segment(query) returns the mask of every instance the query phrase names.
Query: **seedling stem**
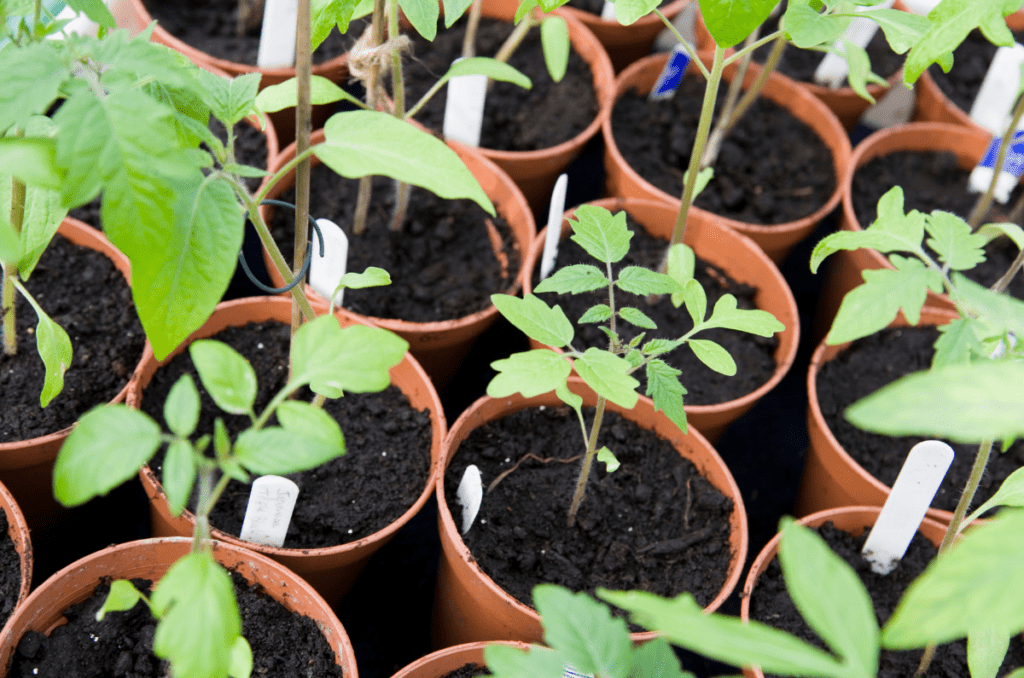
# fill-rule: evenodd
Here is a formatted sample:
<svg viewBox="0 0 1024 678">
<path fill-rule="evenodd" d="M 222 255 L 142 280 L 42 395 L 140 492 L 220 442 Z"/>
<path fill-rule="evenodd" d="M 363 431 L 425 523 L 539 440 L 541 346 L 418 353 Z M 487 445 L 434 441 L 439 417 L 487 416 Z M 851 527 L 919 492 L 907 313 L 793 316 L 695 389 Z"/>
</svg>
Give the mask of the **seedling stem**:
<svg viewBox="0 0 1024 678">
<path fill-rule="evenodd" d="M 310 83 L 311 71 L 311 43 L 310 0 L 299 0 L 296 27 L 296 66 L 297 88 L 296 125 L 296 151 L 298 156 L 310 148 L 311 123 Z M 308 244 L 309 216 L 310 161 L 307 155 L 296 167 L 296 198 L 293 276 L 297 276 L 302 268 Z M 293 338 L 303 320 L 303 311 L 297 298 L 293 296 L 291 334 Z"/>
<path fill-rule="evenodd" d="M 597 438 L 603 418 L 606 402 L 605 397 L 598 397 L 594 419 L 588 439 L 588 446 L 582 462 L 581 469 L 568 515 L 568 525 L 573 526 L 576 518 L 576 514 L 585 496 L 586 486 L 593 460 L 596 455 L 596 448 Z"/>
<path fill-rule="evenodd" d="M 17 352 L 17 346 L 14 280 L 18 274 L 17 266 L 12 264 L 4 268 L 2 294 L 3 328 L 5 354 L 14 356 Z M 23 223 L 26 186 L 22 181 L 12 177 L 12 190 L 10 214 L 10 223 L 16 235 L 20 235 Z"/>
<path fill-rule="evenodd" d="M 983 219 L 991 207 L 994 197 L 995 190 L 1018 125 L 1024 115 L 1024 96 L 1020 96 L 1013 111 L 1012 119 L 1008 128 L 1002 137 L 993 169 L 993 176 L 985 193 L 980 196 L 968 218 L 968 222 L 972 229 L 977 229 Z"/>
<path fill-rule="evenodd" d="M 701 162 L 702 168 L 711 165 L 717 157 L 722 140 L 725 134 L 724 126 L 731 117 L 739 99 L 753 52 L 751 51 L 745 54 L 729 87 L 724 104 L 719 116 L 718 122 L 711 134 Z M 748 47 L 759 38 L 760 27 L 753 31 L 744 42 L 744 48 Z"/>
<path fill-rule="evenodd" d="M 475 42 L 482 11 L 482 0 L 474 0 L 468 16 L 466 32 L 464 38 L 462 54 L 463 58 L 471 58 L 476 55 L 475 48 Z"/>
<path fill-rule="evenodd" d="M 353 234 L 359 235 L 364 232 L 370 203 L 372 195 L 372 176 L 366 176 L 359 179 L 357 201 L 353 222 Z M 383 42 L 384 26 L 385 0 L 374 0 L 371 29 L 371 41 L 370 48 L 375 49 Z M 372 60 L 366 83 L 366 99 L 369 110 L 379 110 L 379 67 L 376 60 Z"/>
</svg>

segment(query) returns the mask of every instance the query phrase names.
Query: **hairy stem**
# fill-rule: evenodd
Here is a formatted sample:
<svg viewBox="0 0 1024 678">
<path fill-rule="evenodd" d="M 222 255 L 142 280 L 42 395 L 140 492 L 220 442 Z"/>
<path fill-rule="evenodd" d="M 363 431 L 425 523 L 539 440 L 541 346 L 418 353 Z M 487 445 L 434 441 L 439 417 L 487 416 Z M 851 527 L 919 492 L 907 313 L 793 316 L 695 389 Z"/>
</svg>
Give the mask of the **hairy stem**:
<svg viewBox="0 0 1024 678">
<path fill-rule="evenodd" d="M 596 410 L 587 445 L 587 450 L 582 461 L 581 469 L 568 514 L 568 526 L 574 525 L 578 509 L 585 496 L 586 486 L 593 460 L 596 455 L 596 446 L 597 438 L 603 417 L 606 404 L 606 399 L 600 396 L 597 401 Z"/>
<path fill-rule="evenodd" d="M 2 298 L 0 296 L 3 318 L 4 353 L 8 355 L 15 355 L 17 351 L 16 316 L 15 307 L 15 290 L 14 283 L 18 273 L 17 264 L 11 263 L 3 268 Z M 20 235 L 23 225 L 26 188 L 24 182 L 12 177 L 12 185 L 10 215 L 10 223 L 15 234 Z"/>
<path fill-rule="evenodd" d="M 712 164 L 717 157 L 720 149 L 721 143 L 725 136 L 725 125 L 732 116 L 742 91 L 742 87 L 754 52 L 750 50 L 742 59 L 728 89 L 726 97 L 716 125 L 710 136 L 701 161 L 700 168 L 705 168 Z M 753 31 L 747 38 L 744 44 L 744 48 L 748 47 L 758 39 L 760 28 Z"/>
<path fill-rule="evenodd" d="M 199 473 L 199 494 L 196 513 L 196 526 L 193 537 L 191 553 L 197 553 L 209 548 L 211 537 L 211 530 L 209 522 L 209 516 L 214 506 L 230 481 L 230 477 L 222 474 L 214 486 L 215 466 L 211 463 L 201 465 Z"/>
<path fill-rule="evenodd" d="M 990 209 L 994 199 L 995 190 L 1017 127 L 1024 113 L 1024 96 L 1020 96 L 1014 109 L 1010 125 L 1002 137 L 993 169 L 993 176 L 985 193 L 981 195 L 971 211 L 968 221 L 972 229 L 976 229 Z"/>
<path fill-rule="evenodd" d="M 299 0 L 296 29 L 296 67 L 297 85 L 296 130 L 296 152 L 297 156 L 307 151 L 310 147 L 311 121 L 310 83 L 311 75 L 311 23 L 310 0 Z M 304 264 L 308 243 L 309 221 L 310 165 L 308 157 L 299 163 L 296 169 L 296 197 L 293 275 L 298 276 Z M 291 332 L 293 339 L 303 321 L 303 313 L 298 300 L 293 298 Z"/>
<path fill-rule="evenodd" d="M 471 6 L 467 22 L 462 51 L 462 58 L 471 58 L 475 56 L 475 42 L 482 11 L 482 0 L 474 0 Z"/>
<path fill-rule="evenodd" d="M 1008 269 L 998 281 L 992 285 L 991 290 L 998 293 L 1004 292 L 1013 278 L 1020 270 L 1024 262 L 1024 249 L 1022 249 L 1017 256 Z"/>
<path fill-rule="evenodd" d="M 366 176 L 359 179 L 357 202 L 353 219 L 353 234 L 358 235 L 365 231 L 367 217 L 372 194 L 372 176 Z M 385 0 L 374 0 L 371 29 L 371 48 L 376 48 L 383 42 L 385 14 Z M 379 68 L 374 60 L 369 69 L 366 85 L 366 103 L 370 110 L 377 110 L 380 104 L 378 94 Z"/>
<path fill-rule="evenodd" d="M 402 68 L 402 53 L 396 49 L 392 54 L 392 93 L 394 104 L 394 116 L 401 121 L 405 119 L 405 102 L 404 79 Z M 396 185 L 396 200 L 390 228 L 394 233 L 402 230 L 408 208 L 410 192 L 410 184 L 398 181 Z M 388 6 L 389 36 L 399 36 L 398 9 L 398 0 L 389 0 Z"/>
</svg>

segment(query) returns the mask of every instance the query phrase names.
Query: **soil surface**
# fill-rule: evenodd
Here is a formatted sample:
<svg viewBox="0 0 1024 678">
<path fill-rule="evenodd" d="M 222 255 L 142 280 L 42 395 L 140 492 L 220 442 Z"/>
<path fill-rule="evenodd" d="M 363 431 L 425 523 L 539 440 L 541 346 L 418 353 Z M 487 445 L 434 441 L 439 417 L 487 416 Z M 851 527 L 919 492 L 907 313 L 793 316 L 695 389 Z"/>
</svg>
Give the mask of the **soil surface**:
<svg viewBox="0 0 1024 678">
<path fill-rule="evenodd" d="M 688 347 L 683 347 L 662 357 L 670 364 L 683 372 L 680 379 L 688 391 L 683 400 L 690 405 L 704 405 L 722 403 L 750 393 L 771 379 L 777 365 L 773 355 L 779 343 L 775 336 L 768 338 L 730 330 L 714 329 L 700 332 L 696 338 L 713 340 L 726 348 L 737 362 L 737 374 L 729 378 L 705 366 Z M 650 304 L 647 297 L 616 290 L 616 307 L 628 306 L 637 307 L 658 325 L 658 330 L 647 331 L 646 338 L 678 338 L 693 328 L 693 322 L 685 306 L 674 307 L 668 295 L 659 296 L 656 303 Z M 738 283 L 717 267 L 698 259 L 694 274 L 708 295 L 708 310 L 727 292 L 736 296 L 738 308 L 757 309 L 753 299 L 757 290 L 749 285 Z M 635 234 L 630 242 L 630 251 L 623 260 L 612 266 L 614 275 L 625 266 L 639 266 L 657 270 L 665 253 L 666 241 L 651 236 L 627 215 L 627 226 Z M 537 294 L 550 305 L 558 305 L 574 323 L 592 306 L 608 302 L 607 289 L 574 295 L 549 293 Z M 555 269 L 577 263 L 598 264 L 577 243 L 566 237 L 560 243 Z M 590 347 L 607 348 L 609 338 L 594 324 L 577 325 L 574 345 L 579 351 Z M 631 339 L 643 330 L 618 319 L 616 328 L 624 339 Z M 645 372 L 641 370 L 632 375 L 645 383 Z M 539 282 L 539 265 L 532 281 L 534 288 Z"/>
<path fill-rule="evenodd" d="M 20 592 L 21 582 L 21 561 L 13 540 L 8 534 L 9 524 L 5 510 L 0 510 L 0 553 L 0 629 L 4 626 L 14 610 Z"/>
<path fill-rule="evenodd" d="M 141 356 L 145 340 L 144 332 L 136 314 L 128 284 L 112 262 L 99 252 L 73 244 L 56 234 L 25 286 L 52 319 L 68 333 L 73 349 L 73 361 L 65 374 L 63 391 L 44 409 L 40 408 L 40 396 L 46 371 L 35 347 L 36 314 L 20 293 L 16 295 L 17 328 L 20 349 L 15 356 L 0 355 L 0 443 L 24 440 L 56 432 L 70 426 L 91 407 L 112 400 L 127 383 Z"/>
<path fill-rule="evenodd" d="M 822 413 L 830 429 L 844 449 L 870 474 L 891 488 L 912 447 L 926 437 L 891 437 L 866 432 L 853 426 L 841 416 L 848 406 L 907 374 L 930 368 L 938 332 L 934 327 L 916 328 L 889 329 L 855 342 L 835 359 L 824 364 L 816 379 L 817 393 Z M 948 441 L 955 451 L 954 460 L 933 502 L 931 507 L 953 511 L 969 475 L 977 449 L 976 445 L 953 443 Z M 1024 441 L 1017 441 L 1006 452 L 993 451 L 973 504 L 975 508 L 991 497 L 1009 475 L 1024 464 Z"/>
<path fill-rule="evenodd" d="M 153 655 L 152 644 L 157 624 L 145 603 L 139 602 L 129 611 L 108 613 L 103 621 L 96 622 L 95 615 L 102 605 L 109 590 L 109 582 L 98 586 L 90 598 L 65 610 L 68 623 L 56 628 L 48 638 L 31 630 L 19 641 L 10 675 L 29 678 L 65 676 L 115 676 L 119 678 L 161 678 L 169 674 L 166 663 Z M 240 575 L 233 573 L 232 577 L 242 619 L 243 635 L 249 642 L 253 656 L 253 675 L 263 678 L 290 678 L 307 675 L 328 678 L 341 678 L 343 673 L 334 653 L 314 620 L 290 612 L 264 592 L 260 585 L 247 583 Z M 135 579 L 132 583 L 148 594 L 153 584 L 149 580 Z"/>
<path fill-rule="evenodd" d="M 461 667 L 442 676 L 439 678 L 475 678 L 479 676 L 483 676 L 492 675 L 492 673 L 487 667 L 474 663 L 467 663 Z"/>
<path fill-rule="evenodd" d="M 531 79 L 532 88 L 527 90 L 511 83 L 495 82 L 487 95 L 480 141 L 481 147 L 498 150 L 527 151 L 552 147 L 569 140 L 581 133 L 597 117 L 598 107 L 590 67 L 575 50 L 571 51 L 566 75 L 559 84 L 552 82 L 544 61 L 539 29 L 531 29 L 526 38 L 509 60 L 510 64 Z M 451 63 L 461 55 L 466 22 L 465 17 L 447 30 L 441 23 L 434 42 L 429 42 L 413 32 L 414 48 L 405 70 L 407 107 L 411 107 L 448 69 Z M 494 56 L 513 29 L 512 23 L 483 18 L 478 28 L 476 50 L 478 56 Z M 447 88 L 443 88 L 416 116 L 416 120 L 435 131 L 442 130 Z"/>
<path fill-rule="evenodd" d="M 415 411 L 398 388 L 393 386 L 378 394 L 347 394 L 341 399 L 326 401 L 324 409 L 338 421 L 345 437 L 347 454 L 314 469 L 286 476 L 298 484 L 300 491 L 284 546 L 288 548 L 319 548 L 352 542 L 379 531 L 405 513 L 422 493 L 429 474 L 431 435 L 430 413 Z M 289 327 L 273 321 L 228 329 L 215 336 L 244 355 L 257 371 L 259 387 L 255 409 L 259 413 L 286 382 Z M 218 409 L 205 391 L 186 352 L 158 371 L 144 393 L 142 410 L 162 422 L 162 406 L 168 392 L 182 374 L 191 374 L 204 403 L 197 434 L 212 432 L 215 417 L 223 417 L 232 437 L 250 425 L 247 417 L 227 415 Z M 211 515 L 211 525 L 233 535 L 239 535 L 251 485 L 231 481 Z M 152 461 L 153 470 L 160 479 L 163 451 Z M 304 388 L 296 398 L 309 402 L 313 395 Z"/>
<path fill-rule="evenodd" d="M 359 181 L 341 178 L 328 168 L 321 165 L 313 168 L 311 175 L 311 212 L 315 218 L 327 218 L 339 225 L 349 237 L 348 271 L 362 272 L 367 266 L 377 266 L 389 272 L 393 284 L 383 287 L 345 290 L 344 308 L 366 316 L 424 322 L 455 319 L 489 308 L 492 293 L 513 293 L 522 257 L 510 228 L 502 217 L 491 217 L 471 200 L 444 200 L 427 191 L 414 187 L 404 231 L 397 234 L 389 229 L 394 203 L 393 181 L 383 178 L 374 178 L 374 194 L 364 234 L 352 235 L 352 221 Z M 274 238 L 287 260 L 291 262 L 293 253 L 294 213 L 286 209 L 276 209 L 270 224 Z M 488 224 L 493 224 L 501 241 L 501 253 L 506 262 L 504 266 L 495 251 Z M 294 189 L 289 189 L 279 199 L 294 204 Z"/>
<path fill-rule="evenodd" d="M 601 463 L 594 463 L 574 527 L 568 527 L 566 518 L 579 472 L 579 456 L 585 450 L 577 417 L 569 407 L 526 409 L 475 429 L 460 446 L 445 475 L 446 498 L 457 524 L 461 524 L 461 511 L 455 492 L 468 464 L 478 465 L 486 487 L 501 473 L 521 464 L 485 495 L 476 522 L 463 539 L 480 566 L 503 590 L 529 606 L 534 585 L 546 582 L 591 592 L 600 586 L 615 589 L 642 589 L 668 597 L 688 590 L 702 606 L 712 602 L 724 585 L 732 556 L 729 538 L 733 502 L 714 488 L 668 442 L 609 411 L 605 413 L 597 446 L 608 445 L 622 465 L 610 475 Z M 585 416 L 590 421 L 594 409 L 585 408 Z M 549 461 L 542 464 L 528 455 Z"/>
<path fill-rule="evenodd" d="M 262 25 L 261 19 L 253 30 L 243 35 L 237 35 L 237 0 L 210 0 L 206 2 L 178 2 L 174 0 L 146 0 L 145 7 L 161 27 L 190 46 L 213 57 L 252 66 L 256 66 Z M 328 37 L 312 55 L 314 64 L 323 62 L 345 53 L 357 37 L 362 23 L 354 23 L 348 34 L 342 36 L 334 28 Z"/>
<path fill-rule="evenodd" d="M 874 158 L 855 172 L 852 185 L 852 201 L 858 222 L 864 229 L 877 218 L 877 201 L 896 184 L 902 186 L 904 193 L 904 209 L 908 212 L 913 208 L 928 214 L 937 209 L 955 213 L 966 220 L 980 194 L 967 192 L 970 170 L 961 169 L 953 152 L 928 152 L 908 151 L 888 154 Z M 988 287 L 996 282 L 1009 268 L 1017 254 L 1017 248 L 1008 238 L 1002 237 L 986 245 L 986 260 L 965 274 Z M 1024 186 L 1017 185 L 1006 206 L 996 202 L 982 223 L 1009 222 L 1007 212 L 1024 194 Z M 1011 295 L 1024 299 L 1024 278 L 1017 274 L 1008 288 Z"/>
<path fill-rule="evenodd" d="M 998 47 L 987 40 L 979 30 L 973 30 L 954 52 L 954 66 L 947 75 L 937 63 L 930 66 L 928 72 L 940 90 L 957 106 L 965 112 L 969 113 Z M 1012 33 L 1016 42 L 1024 42 L 1024 31 Z"/>
<path fill-rule="evenodd" d="M 694 202 L 698 207 L 728 218 L 760 224 L 781 224 L 808 216 L 827 202 L 836 186 L 831 152 L 809 127 L 766 98 L 760 97 L 722 143 L 713 179 Z M 682 82 L 673 99 L 653 103 L 633 90 L 626 92 L 613 107 L 612 122 L 616 144 L 625 161 L 648 182 L 673 196 L 682 195 L 682 175 L 687 169 L 696 134 L 704 92 L 704 78 L 691 73 Z M 716 105 L 716 116 L 728 88 L 722 83 Z"/>
<path fill-rule="evenodd" d="M 937 549 L 918 532 L 915 536 L 896 570 L 884 576 L 874 573 L 868 562 L 860 554 L 869 531 L 856 538 L 836 528 L 829 522 L 816 530 L 836 553 L 854 569 L 871 596 L 879 626 L 884 625 L 894 611 L 905 590 L 937 554 Z M 786 591 L 779 560 L 775 558 L 758 580 L 751 598 L 751 618 L 791 633 L 822 648 L 827 648 L 804 621 Z M 965 639 L 939 646 L 926 677 L 968 676 Z M 921 650 L 896 651 L 882 650 L 880 656 L 878 678 L 901 678 L 914 675 L 921 657 Z M 1018 634 L 1011 641 L 1009 650 L 998 675 L 1003 677 L 1014 668 L 1024 665 L 1024 643 Z"/>
</svg>

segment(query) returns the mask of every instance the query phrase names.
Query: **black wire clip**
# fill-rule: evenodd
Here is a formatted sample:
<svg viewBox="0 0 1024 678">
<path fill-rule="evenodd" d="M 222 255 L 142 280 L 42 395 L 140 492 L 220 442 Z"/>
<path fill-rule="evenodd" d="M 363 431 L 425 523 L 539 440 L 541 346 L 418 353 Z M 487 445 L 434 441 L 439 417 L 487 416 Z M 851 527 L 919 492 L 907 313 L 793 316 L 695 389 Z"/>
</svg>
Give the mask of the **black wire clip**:
<svg viewBox="0 0 1024 678">
<path fill-rule="evenodd" d="M 269 294 L 279 294 L 288 292 L 307 276 L 311 263 L 313 248 L 307 247 L 306 257 L 302 267 L 290 284 L 280 288 L 268 287 L 258 280 L 251 271 L 246 262 L 243 251 L 239 251 L 238 259 L 241 266 L 246 275 L 253 284 L 262 291 Z M 309 214 L 309 221 L 316 234 L 319 244 L 319 257 L 324 257 L 325 248 L 324 241 L 320 228 L 313 217 Z M 259 204 L 264 205 L 269 205 L 285 207 L 295 210 L 297 206 L 283 201 L 268 199 Z"/>
</svg>

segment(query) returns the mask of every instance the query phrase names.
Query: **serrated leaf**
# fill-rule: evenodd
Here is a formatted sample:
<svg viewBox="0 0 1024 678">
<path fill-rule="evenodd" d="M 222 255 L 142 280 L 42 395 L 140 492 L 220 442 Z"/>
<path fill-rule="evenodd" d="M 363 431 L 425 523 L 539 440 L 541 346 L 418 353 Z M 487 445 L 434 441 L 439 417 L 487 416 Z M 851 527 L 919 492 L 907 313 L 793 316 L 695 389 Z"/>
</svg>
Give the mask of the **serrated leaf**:
<svg viewBox="0 0 1024 678">
<path fill-rule="evenodd" d="M 940 261 L 953 270 L 968 270 L 985 260 L 984 246 L 987 240 L 985 236 L 979 233 L 973 233 L 969 224 L 955 214 L 936 210 L 926 217 L 925 227 L 930 237 L 926 242 L 939 256 Z"/>
<path fill-rule="evenodd" d="M 705 292 L 699 282 L 695 279 L 691 278 L 683 285 L 682 296 L 687 309 L 695 326 L 702 324 L 706 313 L 707 300 Z"/>
<path fill-rule="evenodd" d="M 816 9 L 805 3 L 792 3 L 786 9 L 784 16 L 784 24 L 786 33 L 794 45 L 804 49 L 823 45 L 830 46 L 842 35 L 851 20 L 843 16 L 829 13 L 821 13 Z"/>
<path fill-rule="evenodd" d="M 989 22 L 997 20 L 1004 23 L 1002 17 L 1002 5 L 998 2 L 979 2 L 975 0 L 943 0 L 928 14 L 929 28 L 908 54 L 904 66 L 904 82 L 911 86 L 928 66 L 943 58 L 961 44 L 971 30 L 980 26 L 991 26 Z"/>
<path fill-rule="evenodd" d="M 127 611 L 133 608 L 141 598 L 141 594 L 130 581 L 121 579 L 111 582 L 108 594 L 102 605 L 95 615 L 96 621 L 102 621 L 109 612 Z"/>
<path fill-rule="evenodd" d="M 19 281 L 15 279 L 14 284 L 35 311 L 37 318 L 35 333 L 37 351 L 45 366 L 44 384 L 40 396 L 40 407 L 46 407 L 63 389 L 65 372 L 71 365 L 73 357 L 73 349 L 67 333 L 55 322 L 50 318 Z"/>
<path fill-rule="evenodd" d="M 729 48 L 744 40 L 753 30 L 764 22 L 776 4 L 775 0 L 700 0 L 699 4 L 702 17 L 716 44 L 723 48 Z"/>
<path fill-rule="evenodd" d="M 633 348 L 624 356 L 633 368 L 639 368 L 643 364 L 644 358 L 643 354 L 637 349 Z"/>
<path fill-rule="evenodd" d="M 176 439 L 169 446 L 163 463 L 162 484 L 166 493 L 170 511 L 173 516 L 179 516 L 189 500 L 196 477 L 196 468 L 193 448 L 187 439 Z"/>
<path fill-rule="evenodd" d="M 0 133 L 13 126 L 24 129 L 32 115 L 43 114 L 58 97 L 61 86 L 72 77 L 70 71 L 62 61 L 55 45 L 50 41 L 26 45 L 22 48 L 11 48 L 4 51 L 4 83 L 0 91 Z"/>
<path fill-rule="evenodd" d="M 345 443 L 342 431 L 337 421 L 322 409 L 305 402 L 291 400 L 282 402 L 274 411 L 281 425 L 285 430 L 296 434 L 313 437 L 328 444 L 341 449 L 340 455 L 345 454 Z"/>
<path fill-rule="evenodd" d="M 406 17 L 416 30 L 427 40 L 432 42 L 436 35 L 436 26 L 439 15 L 439 3 L 435 0 L 398 0 L 400 6 Z"/>
<path fill-rule="evenodd" d="M 486 394 L 495 398 L 505 397 L 519 392 L 526 397 L 531 397 L 546 393 L 564 385 L 572 370 L 571 364 L 561 355 L 547 349 L 537 349 L 527 352 L 515 353 L 508 358 L 492 362 L 490 366 L 498 372 L 488 385 Z"/>
<path fill-rule="evenodd" d="M 698 339 L 689 339 L 688 344 L 699 360 L 712 370 L 728 376 L 734 376 L 737 370 L 735 362 L 726 349 L 713 341 Z"/>
<path fill-rule="evenodd" d="M 104 67 L 100 78 L 101 84 L 122 87 L 130 87 L 143 80 L 155 80 L 165 87 L 176 89 L 191 89 L 201 93 L 201 87 L 198 83 L 198 69 L 182 54 L 164 45 L 150 41 L 145 31 L 130 39 L 127 30 L 117 30 L 102 39 L 87 38 L 94 60 Z"/>
<path fill-rule="evenodd" d="M 611 318 L 612 314 L 611 308 L 605 304 L 601 304 L 593 306 L 589 309 L 578 319 L 578 323 L 594 323 L 607 321 Z"/>
<path fill-rule="evenodd" d="M 165 420 L 170 430 L 179 437 L 186 438 L 192 435 L 198 423 L 200 412 L 200 397 L 191 376 L 185 374 L 177 380 L 169 392 L 165 401 L 163 411 Z"/>
<path fill-rule="evenodd" d="M 408 343 L 393 333 L 383 329 L 355 324 L 341 330 L 335 317 L 323 316 L 301 326 L 293 339 L 291 347 L 292 376 L 288 386 L 291 390 L 307 383 L 316 393 L 325 386 L 354 393 L 378 392 L 390 385 L 390 370 L 401 362 L 408 348 Z"/>
<path fill-rule="evenodd" d="M 657 329 L 656 323 L 640 310 L 632 307 L 623 307 L 618 311 L 618 315 L 624 320 L 638 327 L 652 330 Z"/>
<path fill-rule="evenodd" d="M 635 389 L 639 386 L 639 382 L 628 374 L 633 367 L 625 359 L 605 351 L 591 347 L 575 360 L 574 366 L 582 379 L 599 395 L 627 409 L 633 409 L 639 397 Z"/>
<path fill-rule="evenodd" d="M 525 675 L 534 678 L 562 678 L 564 669 L 564 663 L 558 653 L 553 650 L 535 645 L 526 650 L 521 650 L 516 647 L 505 645 L 491 644 L 484 647 L 484 657 L 486 665 L 495 678 L 520 678 Z"/>
<path fill-rule="evenodd" d="M 542 618 L 545 643 L 556 650 L 563 660 L 583 674 L 596 674 L 613 678 L 626 678 L 629 674 L 632 646 L 625 620 L 613 617 L 608 607 L 596 601 L 587 592 L 573 593 L 561 587 L 549 584 L 540 584 L 533 589 L 533 601 Z"/>
<path fill-rule="evenodd" d="M 344 446 L 309 433 L 298 433 L 278 427 L 266 427 L 260 430 L 248 429 L 238 436 L 235 445 L 235 459 L 248 470 L 259 475 L 283 475 L 313 468 L 343 454 Z"/>
<path fill-rule="evenodd" d="M 855 15 L 872 19 L 882 30 L 891 49 L 898 54 L 903 54 L 919 42 L 931 25 L 926 17 L 910 12 L 906 12 L 893 9 L 880 8 L 860 11 Z"/>
<path fill-rule="evenodd" d="M 991 509 L 1002 506 L 1019 508 L 1024 507 L 1024 468 L 1019 468 L 1008 476 L 993 495 L 973 512 L 963 523 L 967 524 L 978 518 Z"/>
<path fill-rule="evenodd" d="M 470 7 L 473 3 L 473 0 L 443 0 L 445 27 L 450 28 Z"/>
<path fill-rule="evenodd" d="M 695 255 L 692 249 L 683 243 L 678 243 L 669 247 L 667 258 L 666 274 L 679 284 L 680 290 L 671 294 L 671 300 L 676 309 L 685 302 L 682 287 L 693 277 L 695 266 Z"/>
<path fill-rule="evenodd" d="M 972 355 L 981 346 L 975 334 L 974 327 L 975 320 L 963 318 L 958 318 L 948 323 L 938 327 L 940 334 L 935 344 L 935 352 L 932 362 L 932 367 L 936 368 L 951 365 L 969 363 Z"/>
<path fill-rule="evenodd" d="M 642 350 L 643 354 L 649 356 L 656 356 L 671 351 L 680 346 L 683 342 L 679 340 L 674 340 L 654 339 L 644 345 Z"/>
<path fill-rule="evenodd" d="M 269 86 L 260 91 L 255 100 L 255 105 L 258 110 L 265 113 L 275 112 L 297 106 L 297 79 L 289 78 L 281 83 Z M 311 103 L 315 105 L 327 104 L 343 100 L 361 107 L 365 105 L 360 100 L 347 92 L 325 77 L 313 75 L 310 81 L 310 93 Z"/>
<path fill-rule="evenodd" d="M 844 51 L 843 55 L 848 65 L 848 74 L 847 78 L 850 86 L 858 96 L 872 104 L 877 103 L 867 89 L 868 80 L 874 81 L 878 78 L 872 73 L 870 59 L 865 49 L 847 39 L 843 39 Z M 885 84 L 884 80 L 881 84 Z"/>
<path fill-rule="evenodd" d="M 27 185 L 53 189 L 60 188 L 63 176 L 55 164 L 56 141 L 50 138 L 30 137 L 0 138 L 0 175 L 13 175 Z"/>
<path fill-rule="evenodd" d="M 562 17 L 552 15 L 544 18 L 540 24 L 541 39 L 544 58 L 549 75 L 555 83 L 559 83 L 564 78 L 567 68 L 571 50 L 568 27 L 565 21 Z"/>
<path fill-rule="evenodd" d="M 573 230 L 571 238 L 593 257 L 603 263 L 614 263 L 620 261 L 629 250 L 629 242 L 633 235 L 626 226 L 626 215 L 624 211 L 613 215 L 606 209 L 590 205 L 582 205 L 575 210 L 574 218 L 568 221 Z"/>
<path fill-rule="evenodd" d="M 682 670 L 680 663 L 668 641 L 660 637 L 643 644 L 636 648 L 633 653 L 633 666 L 631 672 L 631 678 L 696 678 L 690 673 Z"/>
<path fill-rule="evenodd" d="M 703 328 L 718 327 L 750 333 L 765 337 L 771 337 L 774 333 L 785 331 L 786 327 L 769 312 L 758 309 L 737 309 L 737 299 L 732 294 L 725 294 L 717 301 L 710 317 Z"/>
<path fill-rule="evenodd" d="M 627 266 L 620 270 L 616 284 L 622 290 L 638 295 L 669 294 L 680 291 L 679 283 L 670 276 L 658 273 L 642 267 L 634 266 Z"/>
<path fill-rule="evenodd" d="M 562 294 L 567 293 L 577 294 L 596 290 L 608 286 L 608 280 L 604 273 L 595 266 L 580 264 L 566 266 L 556 271 L 550 276 L 538 284 L 534 291 L 538 293 L 554 292 Z"/>
<path fill-rule="evenodd" d="M 205 100 L 214 116 L 228 127 L 232 127 L 255 110 L 255 101 L 259 87 L 261 75 L 257 72 L 230 78 L 222 77 L 200 68 L 197 75 L 206 92 Z"/>
<path fill-rule="evenodd" d="M 1001 335 L 1009 331 L 1024 338 L 1024 303 L 1007 294 L 997 293 L 971 280 L 962 274 L 954 273 L 952 279 L 954 289 L 953 296 L 958 308 L 965 309 L 979 319 L 983 319 L 993 333 Z"/>
<path fill-rule="evenodd" d="M 358 0 L 310 0 L 312 49 L 315 50 L 328 36 L 335 25 L 337 25 L 340 33 L 345 34 L 349 28 L 349 24 L 358 4 Z"/>
<path fill-rule="evenodd" d="M 197 340 L 190 346 L 189 352 L 204 387 L 215 402 L 223 410 L 232 414 L 251 414 L 256 397 L 257 383 L 255 372 L 247 360 L 240 354 L 226 344 L 213 340 Z"/>
<path fill-rule="evenodd" d="M 81 418 L 60 449 L 53 471 L 54 497 L 65 506 L 77 506 L 96 496 L 103 495 L 135 475 L 156 451 L 161 441 L 160 427 L 147 415 L 123 405 L 107 405 L 92 409 Z"/>
<path fill-rule="evenodd" d="M 687 426 L 683 400 L 686 390 L 678 379 L 682 373 L 658 358 L 649 362 L 646 368 L 647 383 L 646 394 L 652 398 L 656 411 L 661 410 L 682 432 L 687 433 Z"/>
<path fill-rule="evenodd" d="M 352 111 L 333 115 L 324 126 L 326 143 L 314 146 L 314 154 L 335 171 L 348 179 L 371 175 L 384 175 L 400 181 L 423 187 L 441 197 L 450 199 L 465 198 L 471 199 L 493 216 L 495 212 L 493 205 L 475 178 L 455 152 L 440 140 L 408 123 L 380 111 Z"/>
<path fill-rule="evenodd" d="M 525 295 L 522 299 L 507 295 L 493 294 L 490 299 L 502 315 L 523 332 L 540 343 L 555 347 L 562 347 L 571 343 L 574 333 L 571 324 L 559 306 L 550 307 L 542 300 L 531 294 Z"/>
</svg>

